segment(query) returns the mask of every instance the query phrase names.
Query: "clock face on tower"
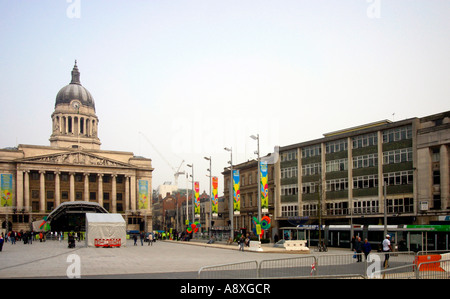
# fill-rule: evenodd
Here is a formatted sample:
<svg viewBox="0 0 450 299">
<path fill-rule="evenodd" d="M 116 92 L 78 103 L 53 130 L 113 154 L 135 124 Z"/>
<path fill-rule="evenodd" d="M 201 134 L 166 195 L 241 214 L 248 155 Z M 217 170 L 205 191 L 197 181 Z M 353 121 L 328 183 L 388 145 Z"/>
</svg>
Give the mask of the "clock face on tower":
<svg viewBox="0 0 450 299">
<path fill-rule="evenodd" d="M 73 101 L 72 104 L 72 106 L 73 108 L 78 110 L 81 104 L 79 104 L 81 103 L 77 101 Z"/>
</svg>

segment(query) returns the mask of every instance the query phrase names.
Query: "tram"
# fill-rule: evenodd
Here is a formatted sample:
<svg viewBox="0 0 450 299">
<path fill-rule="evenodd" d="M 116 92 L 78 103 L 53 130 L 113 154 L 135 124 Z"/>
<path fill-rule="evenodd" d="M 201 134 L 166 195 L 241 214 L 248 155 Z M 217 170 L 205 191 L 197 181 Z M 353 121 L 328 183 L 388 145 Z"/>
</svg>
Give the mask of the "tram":
<svg viewBox="0 0 450 299">
<path fill-rule="evenodd" d="M 351 241 L 353 236 L 359 236 L 363 242 L 366 238 L 371 245 L 373 250 L 381 250 L 381 243 L 385 237 L 384 233 L 385 225 L 352 225 L 322 225 L 319 231 L 319 225 L 299 225 L 296 227 L 284 227 L 280 228 L 285 240 L 307 240 L 309 246 L 317 246 L 320 237 L 323 242 L 329 247 L 351 248 Z M 396 251 L 404 251 L 441 250 L 449 250 L 450 246 L 450 225 L 387 225 L 387 232 L 391 237 L 390 239 Z"/>
</svg>

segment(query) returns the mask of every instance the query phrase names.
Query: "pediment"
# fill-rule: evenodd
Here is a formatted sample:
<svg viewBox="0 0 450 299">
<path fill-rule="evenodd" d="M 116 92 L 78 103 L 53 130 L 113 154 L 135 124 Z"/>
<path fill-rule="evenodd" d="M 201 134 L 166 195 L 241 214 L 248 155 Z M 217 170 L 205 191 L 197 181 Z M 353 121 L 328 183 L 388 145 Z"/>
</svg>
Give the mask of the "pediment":
<svg viewBox="0 0 450 299">
<path fill-rule="evenodd" d="M 118 167 L 132 167 L 132 165 L 104 157 L 88 153 L 78 152 L 63 152 L 65 153 L 52 154 L 26 158 L 19 161 L 22 162 L 45 163 L 51 164 L 74 165 L 95 166 Z"/>
</svg>

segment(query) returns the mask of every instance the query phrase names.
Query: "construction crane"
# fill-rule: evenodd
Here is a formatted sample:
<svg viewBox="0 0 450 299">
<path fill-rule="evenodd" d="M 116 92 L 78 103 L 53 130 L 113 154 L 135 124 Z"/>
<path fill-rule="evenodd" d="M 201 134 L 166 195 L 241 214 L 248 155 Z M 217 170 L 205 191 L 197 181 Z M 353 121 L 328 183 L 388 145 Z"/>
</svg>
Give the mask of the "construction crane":
<svg viewBox="0 0 450 299">
<path fill-rule="evenodd" d="M 169 162 L 149 139 L 145 134 L 139 131 L 139 132 L 153 148 L 159 155 L 167 164 L 173 171 L 174 175 L 174 182 L 177 187 L 178 185 L 178 178 L 180 174 L 184 174 L 184 172 L 180 172 L 180 170 L 182 166 L 185 161 L 183 159 L 182 161 L 177 169 L 170 164 L 172 163 Z"/>
</svg>

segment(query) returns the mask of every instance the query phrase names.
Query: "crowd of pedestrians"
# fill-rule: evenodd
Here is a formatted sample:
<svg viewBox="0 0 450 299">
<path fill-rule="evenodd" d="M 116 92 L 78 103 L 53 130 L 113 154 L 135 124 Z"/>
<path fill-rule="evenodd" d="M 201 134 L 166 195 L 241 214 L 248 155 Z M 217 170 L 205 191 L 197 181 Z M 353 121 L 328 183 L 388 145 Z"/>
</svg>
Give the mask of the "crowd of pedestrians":
<svg viewBox="0 0 450 299">
<path fill-rule="evenodd" d="M 22 231 L 18 232 L 14 231 L 10 231 L 6 233 L 2 232 L 0 236 L 0 251 L 2 251 L 3 247 L 4 244 L 9 242 L 10 244 L 15 245 L 17 241 L 18 242 L 23 242 L 23 244 L 32 244 L 34 239 L 35 241 L 39 240 L 41 242 L 45 242 L 45 235 L 41 233 L 37 233 L 32 231 L 25 231 L 27 232 Z"/>
</svg>

